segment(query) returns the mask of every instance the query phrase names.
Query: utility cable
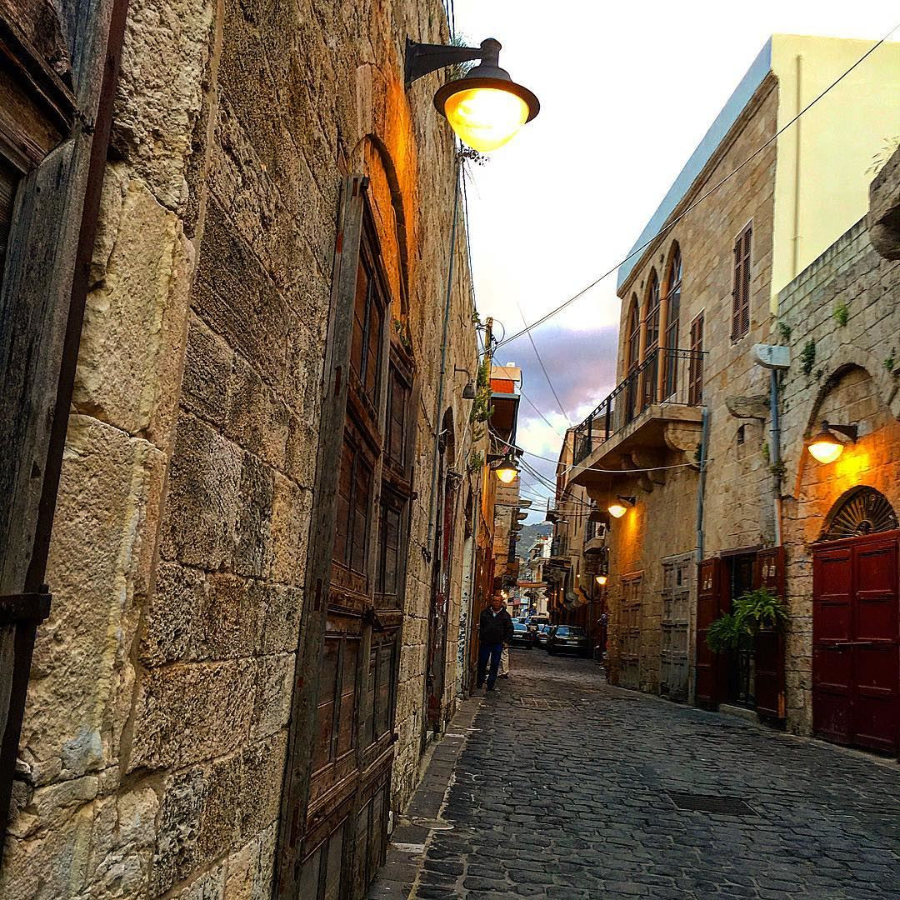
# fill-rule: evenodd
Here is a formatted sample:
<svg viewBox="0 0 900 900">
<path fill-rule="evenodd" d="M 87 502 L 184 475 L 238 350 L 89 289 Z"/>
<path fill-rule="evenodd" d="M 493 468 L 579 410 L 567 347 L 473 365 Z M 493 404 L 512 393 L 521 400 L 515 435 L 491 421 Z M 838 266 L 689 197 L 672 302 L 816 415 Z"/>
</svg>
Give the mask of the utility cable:
<svg viewBox="0 0 900 900">
<path fill-rule="evenodd" d="M 569 427 L 572 427 L 572 423 L 557 393 L 541 357 L 530 329 L 527 332 L 532 348 L 547 382 L 561 412 Z M 523 325 L 527 328 L 527 322 L 520 304 L 516 301 Z"/>
<path fill-rule="evenodd" d="M 518 332 L 500 342 L 499 347 L 511 342 L 541 325 L 565 309 L 619 269 L 625 263 L 638 256 L 659 238 L 663 236 L 688 214 L 741 171 L 754 159 L 824 97 L 873 53 L 877 49 L 900 27 L 898 23 L 834 81 L 819 94 L 737 167 L 709 190 L 700 196 L 673 220 L 645 242 L 636 248 L 622 260 L 567 300 Z"/>
</svg>

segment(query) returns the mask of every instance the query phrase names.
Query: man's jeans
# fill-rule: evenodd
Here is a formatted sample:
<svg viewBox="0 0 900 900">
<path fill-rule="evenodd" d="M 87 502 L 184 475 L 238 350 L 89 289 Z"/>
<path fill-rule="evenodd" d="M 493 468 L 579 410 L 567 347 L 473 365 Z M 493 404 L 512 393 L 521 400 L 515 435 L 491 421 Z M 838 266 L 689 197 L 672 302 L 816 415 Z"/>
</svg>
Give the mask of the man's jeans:
<svg viewBox="0 0 900 900">
<path fill-rule="evenodd" d="M 485 675 L 488 664 L 490 658 L 490 666 L 487 675 L 487 686 L 488 690 L 493 690 L 498 672 L 503 645 L 502 643 L 490 644 L 481 643 L 479 651 L 477 674 L 477 680 L 476 684 L 478 688 L 482 687 L 485 681 Z"/>
</svg>

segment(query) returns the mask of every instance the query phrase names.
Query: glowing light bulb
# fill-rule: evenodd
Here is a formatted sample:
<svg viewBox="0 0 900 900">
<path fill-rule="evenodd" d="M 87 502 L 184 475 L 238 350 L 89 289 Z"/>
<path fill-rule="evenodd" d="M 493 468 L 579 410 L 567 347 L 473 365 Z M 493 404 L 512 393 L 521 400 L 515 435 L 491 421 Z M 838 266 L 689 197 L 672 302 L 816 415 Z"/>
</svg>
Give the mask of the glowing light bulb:
<svg viewBox="0 0 900 900">
<path fill-rule="evenodd" d="M 596 581 L 599 586 L 605 586 L 608 581 L 608 576 L 604 574 L 596 575 Z"/>
<path fill-rule="evenodd" d="M 608 512 L 617 519 L 623 517 L 627 511 L 627 507 L 619 503 L 611 503 L 608 508 Z"/>
<path fill-rule="evenodd" d="M 511 140 L 528 120 L 530 112 L 528 104 L 513 92 L 493 87 L 474 87 L 459 90 L 447 97 L 443 112 L 454 131 L 464 143 L 479 152 L 488 153 L 502 146 Z"/>
<path fill-rule="evenodd" d="M 823 430 L 812 440 L 808 446 L 809 453 L 821 464 L 828 464 L 837 460 L 842 454 L 845 446 L 839 441 L 829 432 Z"/>
<path fill-rule="evenodd" d="M 511 484 L 516 478 L 518 473 L 515 468 L 507 464 L 495 470 L 497 476 L 500 481 L 505 484 Z"/>
</svg>

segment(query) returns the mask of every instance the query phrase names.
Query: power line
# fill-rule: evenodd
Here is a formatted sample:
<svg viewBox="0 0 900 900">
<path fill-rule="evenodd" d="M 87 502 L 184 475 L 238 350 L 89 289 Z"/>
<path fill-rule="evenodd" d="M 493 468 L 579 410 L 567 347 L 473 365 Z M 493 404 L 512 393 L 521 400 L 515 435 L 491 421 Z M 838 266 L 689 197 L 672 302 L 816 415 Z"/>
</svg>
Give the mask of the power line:
<svg viewBox="0 0 900 900">
<path fill-rule="evenodd" d="M 900 27 L 898 23 L 853 64 L 755 151 L 730 173 L 690 205 L 672 221 L 610 269 L 563 303 L 520 331 L 500 342 L 498 347 L 511 342 L 538 327 L 569 306 L 619 269 L 624 264 L 639 255 L 659 238 L 669 231 L 690 212 L 735 176 L 783 133 L 795 123 L 863 62 Z"/>
<path fill-rule="evenodd" d="M 561 412 L 571 428 L 572 423 L 557 393 L 537 348 L 532 334 L 529 329 L 527 333 L 534 352 L 546 380 Z M 527 328 L 527 322 L 521 307 L 517 300 L 517 305 L 523 324 Z"/>
</svg>

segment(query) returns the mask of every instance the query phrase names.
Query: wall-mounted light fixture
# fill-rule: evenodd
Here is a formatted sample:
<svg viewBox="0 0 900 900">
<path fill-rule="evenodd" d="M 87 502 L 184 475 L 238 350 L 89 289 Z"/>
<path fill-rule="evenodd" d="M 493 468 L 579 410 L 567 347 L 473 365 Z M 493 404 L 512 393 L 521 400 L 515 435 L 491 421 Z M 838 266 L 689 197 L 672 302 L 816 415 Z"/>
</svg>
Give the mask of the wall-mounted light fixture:
<svg viewBox="0 0 900 900">
<path fill-rule="evenodd" d="M 476 400 L 476 388 L 471 376 L 467 369 L 461 367 L 455 366 L 454 371 L 455 373 L 459 372 L 463 373 L 467 376 L 468 380 L 463 389 L 462 396 L 464 400 Z"/>
<path fill-rule="evenodd" d="M 636 496 L 626 496 L 618 495 L 617 502 L 611 503 L 608 507 L 608 511 L 614 518 L 622 518 L 630 507 L 634 507 L 636 503 Z"/>
<path fill-rule="evenodd" d="M 842 454 L 846 443 L 837 438 L 836 434 L 842 435 L 847 439 L 847 443 L 854 443 L 858 436 L 858 425 L 835 425 L 823 420 L 821 431 L 812 438 L 807 449 L 816 461 L 822 464 L 834 463 Z"/>
<path fill-rule="evenodd" d="M 606 585 L 608 581 L 608 574 L 600 574 L 594 577 L 597 584 L 602 587 Z"/>
<path fill-rule="evenodd" d="M 490 38 L 481 43 L 479 48 L 424 44 L 407 40 L 405 81 L 408 86 L 420 77 L 451 65 L 474 60 L 482 61 L 462 78 L 450 81 L 435 93 L 434 104 L 463 142 L 476 151 L 487 153 L 504 145 L 516 135 L 522 126 L 536 117 L 540 109 L 538 98 L 528 89 L 512 81 L 507 71 L 499 67 L 500 42 Z"/>
</svg>

